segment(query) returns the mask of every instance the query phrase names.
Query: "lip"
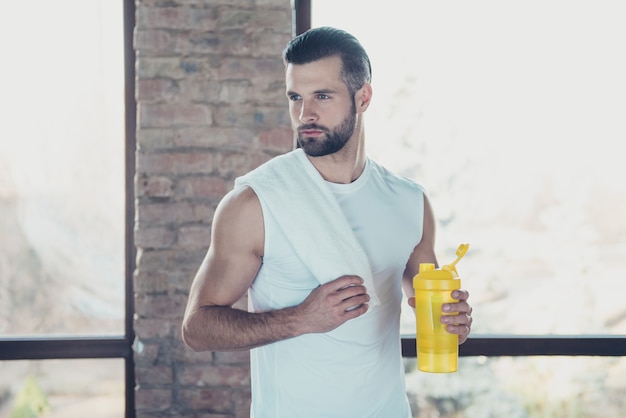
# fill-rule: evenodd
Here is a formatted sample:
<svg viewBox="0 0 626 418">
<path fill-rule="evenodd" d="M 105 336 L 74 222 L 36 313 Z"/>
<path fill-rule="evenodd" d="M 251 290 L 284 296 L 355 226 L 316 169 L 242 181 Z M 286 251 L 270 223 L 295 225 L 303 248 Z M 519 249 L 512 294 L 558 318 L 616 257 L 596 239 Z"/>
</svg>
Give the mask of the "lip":
<svg viewBox="0 0 626 418">
<path fill-rule="evenodd" d="M 300 130 L 300 132 L 302 135 L 311 136 L 318 136 L 324 134 L 324 131 L 320 130 L 312 129 L 303 129 L 305 130 Z"/>
</svg>

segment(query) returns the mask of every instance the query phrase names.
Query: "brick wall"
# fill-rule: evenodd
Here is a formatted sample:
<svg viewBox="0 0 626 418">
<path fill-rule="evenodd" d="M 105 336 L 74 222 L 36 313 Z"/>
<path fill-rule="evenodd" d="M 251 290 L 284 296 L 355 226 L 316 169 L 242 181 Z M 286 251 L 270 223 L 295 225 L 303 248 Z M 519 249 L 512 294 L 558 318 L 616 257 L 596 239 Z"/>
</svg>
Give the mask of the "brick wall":
<svg viewBox="0 0 626 418">
<path fill-rule="evenodd" d="M 250 390 L 249 353 L 194 353 L 181 342 L 180 328 L 189 286 L 209 244 L 211 221 L 217 203 L 232 186 L 234 179 L 275 155 L 291 150 L 292 138 L 284 93 L 284 69 L 279 53 L 292 36 L 291 0 L 137 0 L 135 46 L 137 54 L 136 71 L 137 123 L 136 221 L 137 269 L 135 273 L 135 314 L 136 404 L 137 417 L 245 417 L 249 415 Z"/>
</svg>

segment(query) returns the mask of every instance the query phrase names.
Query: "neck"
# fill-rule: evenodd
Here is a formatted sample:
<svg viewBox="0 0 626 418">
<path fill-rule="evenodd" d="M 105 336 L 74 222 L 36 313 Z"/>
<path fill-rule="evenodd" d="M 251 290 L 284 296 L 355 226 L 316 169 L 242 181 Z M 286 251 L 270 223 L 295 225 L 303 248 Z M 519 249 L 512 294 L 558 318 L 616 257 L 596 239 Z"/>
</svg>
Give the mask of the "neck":
<svg viewBox="0 0 626 418">
<path fill-rule="evenodd" d="M 315 157 L 307 156 L 311 162 L 320 173 L 325 180 L 333 183 L 348 184 L 357 179 L 363 172 L 365 165 L 364 132 L 362 120 L 359 120 L 356 125 L 355 131 L 350 139 L 340 151 L 332 154 L 320 157 Z"/>
</svg>

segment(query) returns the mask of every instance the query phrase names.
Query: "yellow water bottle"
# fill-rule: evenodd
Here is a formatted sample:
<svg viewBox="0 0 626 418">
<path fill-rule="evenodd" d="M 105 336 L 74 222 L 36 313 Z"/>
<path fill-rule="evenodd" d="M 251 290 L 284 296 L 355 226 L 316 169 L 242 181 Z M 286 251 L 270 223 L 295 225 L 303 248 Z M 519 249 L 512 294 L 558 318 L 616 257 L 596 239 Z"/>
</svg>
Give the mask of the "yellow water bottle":
<svg viewBox="0 0 626 418">
<path fill-rule="evenodd" d="M 416 336 L 418 367 L 419 371 L 438 373 L 448 373 L 458 371 L 458 335 L 447 332 L 445 324 L 440 321 L 441 315 L 455 315 L 459 313 L 447 314 L 442 312 L 442 304 L 456 302 L 451 296 L 452 291 L 461 287 L 461 281 L 456 270 L 455 264 L 466 254 L 469 244 L 461 244 L 456 252 L 457 258 L 454 262 L 439 269 L 435 269 L 435 265 L 431 263 L 421 263 L 419 267 L 419 273 L 413 277 L 413 286 L 415 290 Z"/>
</svg>

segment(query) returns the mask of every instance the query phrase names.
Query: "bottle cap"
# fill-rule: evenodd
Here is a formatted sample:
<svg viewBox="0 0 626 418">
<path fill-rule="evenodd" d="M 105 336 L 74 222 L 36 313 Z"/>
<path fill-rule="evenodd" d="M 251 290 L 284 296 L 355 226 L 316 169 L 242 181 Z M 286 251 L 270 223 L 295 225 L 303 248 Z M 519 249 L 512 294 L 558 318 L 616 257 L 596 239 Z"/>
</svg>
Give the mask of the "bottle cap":
<svg viewBox="0 0 626 418">
<path fill-rule="evenodd" d="M 434 270 L 435 268 L 435 264 L 433 263 L 420 263 L 419 268 L 419 273 L 426 272 L 424 271 Z"/>
<path fill-rule="evenodd" d="M 451 263 L 442 267 L 442 270 L 444 270 L 452 272 L 458 277 L 458 273 L 456 269 L 456 265 L 465 254 L 466 254 L 469 247 L 469 244 L 461 244 L 458 248 L 456 252 L 457 258 Z"/>
</svg>

